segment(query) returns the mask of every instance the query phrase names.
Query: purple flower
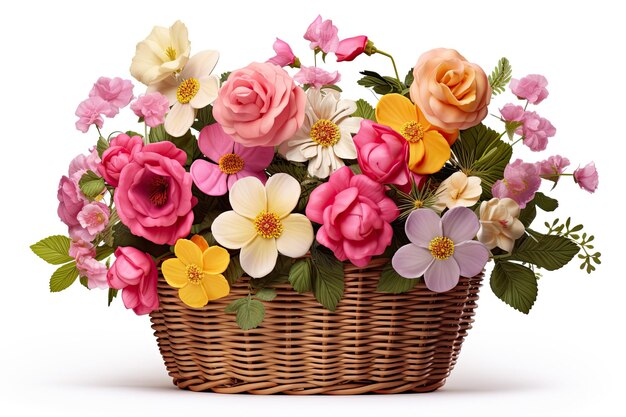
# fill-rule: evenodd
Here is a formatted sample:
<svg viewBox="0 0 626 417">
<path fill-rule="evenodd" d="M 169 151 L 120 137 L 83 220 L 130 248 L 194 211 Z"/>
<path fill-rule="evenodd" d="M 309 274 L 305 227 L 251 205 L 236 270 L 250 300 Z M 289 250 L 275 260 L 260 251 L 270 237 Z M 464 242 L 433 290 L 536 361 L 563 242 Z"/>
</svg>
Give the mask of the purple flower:
<svg viewBox="0 0 626 417">
<path fill-rule="evenodd" d="M 585 167 L 576 169 L 573 174 L 575 182 L 583 189 L 591 193 L 595 192 L 598 186 L 599 181 L 598 174 L 594 161 L 586 165 Z"/>
<path fill-rule="evenodd" d="M 510 89 L 518 98 L 527 100 L 533 104 L 538 104 L 546 98 L 549 93 L 546 87 L 548 83 L 547 79 L 543 76 L 538 74 L 531 74 L 519 80 L 513 78 L 510 83 Z"/>
<path fill-rule="evenodd" d="M 473 240 L 479 229 L 480 224 L 475 214 L 469 209 L 465 207 L 457 207 L 450 210 L 440 219 L 438 215 L 430 209 L 418 209 L 410 214 L 405 225 L 405 232 L 411 243 L 400 248 L 392 258 L 392 265 L 396 272 L 406 278 L 417 278 L 424 275 L 426 286 L 431 290 L 437 292 L 447 292 L 456 286 L 460 276 L 471 277 L 476 275 L 482 271 L 489 258 L 489 252 L 483 244 Z"/>
<path fill-rule="evenodd" d="M 522 160 L 519 159 L 507 165 L 504 171 L 504 179 L 496 181 L 492 188 L 492 193 L 494 197 L 500 198 L 510 198 L 514 200 L 519 204 L 520 208 L 524 208 L 528 202 L 532 200 L 541 183 L 541 179 L 537 168 L 535 164 L 525 163 Z"/>
<path fill-rule="evenodd" d="M 521 122 L 524 116 L 525 112 L 523 107 L 509 103 L 499 110 L 499 111 L 505 121 L 510 122 Z"/>
<path fill-rule="evenodd" d="M 524 136 L 523 143 L 526 145 L 533 151 L 544 151 L 548 143 L 548 138 L 553 137 L 557 131 L 552 124 L 546 119 L 541 117 L 536 113 L 526 111 L 523 116 L 523 125 L 515 132 Z"/>
</svg>

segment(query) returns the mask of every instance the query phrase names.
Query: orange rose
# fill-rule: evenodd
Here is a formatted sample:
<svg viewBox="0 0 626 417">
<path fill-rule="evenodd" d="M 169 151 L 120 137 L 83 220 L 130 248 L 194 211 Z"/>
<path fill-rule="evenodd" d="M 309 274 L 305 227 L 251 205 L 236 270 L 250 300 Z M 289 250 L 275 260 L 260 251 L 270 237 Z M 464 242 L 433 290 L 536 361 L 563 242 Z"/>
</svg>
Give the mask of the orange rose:
<svg viewBox="0 0 626 417">
<path fill-rule="evenodd" d="M 427 120 L 432 124 L 445 129 L 467 129 L 480 123 L 487 116 L 487 109 L 492 93 L 487 77 L 484 72 L 478 65 L 469 62 L 455 50 L 450 49 L 438 48 L 422 54 L 413 70 L 414 80 L 410 88 L 410 96 L 412 100 L 423 112 Z"/>
</svg>

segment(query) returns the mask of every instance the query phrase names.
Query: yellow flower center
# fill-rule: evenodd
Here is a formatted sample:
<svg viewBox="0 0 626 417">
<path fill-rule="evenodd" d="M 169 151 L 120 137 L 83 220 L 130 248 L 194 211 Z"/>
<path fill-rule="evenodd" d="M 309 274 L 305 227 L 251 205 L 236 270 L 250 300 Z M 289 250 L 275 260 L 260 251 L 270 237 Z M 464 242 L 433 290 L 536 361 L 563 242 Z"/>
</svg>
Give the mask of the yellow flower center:
<svg viewBox="0 0 626 417">
<path fill-rule="evenodd" d="M 334 123 L 329 120 L 325 119 L 321 119 L 316 122 L 312 125 L 310 132 L 310 136 L 312 140 L 324 147 L 333 146 L 340 140 L 341 136 L 340 130 L 338 126 Z"/>
<path fill-rule="evenodd" d="M 226 154 L 221 157 L 218 162 L 219 168 L 224 174 L 230 175 L 235 174 L 241 171 L 244 167 L 245 163 L 243 159 L 239 155 L 232 153 Z"/>
<path fill-rule="evenodd" d="M 190 264 L 186 266 L 186 271 L 187 279 L 188 279 L 190 283 L 198 285 L 201 281 L 203 274 L 202 269 L 196 265 L 194 264 Z"/>
<path fill-rule="evenodd" d="M 178 87 L 176 94 L 178 101 L 182 104 L 186 104 L 194 98 L 200 88 L 200 82 L 195 78 L 189 78 L 182 81 Z"/>
<path fill-rule="evenodd" d="M 275 238 L 280 237 L 284 229 L 283 225 L 279 217 L 275 213 L 263 211 L 257 215 L 254 221 L 254 225 L 256 229 L 258 235 L 266 239 Z"/>
<path fill-rule="evenodd" d="M 413 204 L 415 209 L 418 209 L 424 207 L 424 202 L 418 199 L 416 200 L 415 200 Z"/>
<path fill-rule="evenodd" d="M 174 61 L 177 57 L 177 52 L 174 48 L 170 46 L 171 47 L 167 47 L 165 51 L 166 56 L 168 57 L 170 61 Z"/>
<path fill-rule="evenodd" d="M 433 257 L 438 260 L 445 260 L 452 256 L 454 252 L 454 244 L 452 240 L 446 237 L 435 237 L 430 241 L 428 249 L 430 250 Z"/>
<path fill-rule="evenodd" d="M 423 139 L 424 135 L 424 130 L 423 126 L 419 123 L 415 121 L 410 121 L 403 124 L 401 128 L 401 134 L 408 142 L 413 143 L 418 142 Z"/>
</svg>

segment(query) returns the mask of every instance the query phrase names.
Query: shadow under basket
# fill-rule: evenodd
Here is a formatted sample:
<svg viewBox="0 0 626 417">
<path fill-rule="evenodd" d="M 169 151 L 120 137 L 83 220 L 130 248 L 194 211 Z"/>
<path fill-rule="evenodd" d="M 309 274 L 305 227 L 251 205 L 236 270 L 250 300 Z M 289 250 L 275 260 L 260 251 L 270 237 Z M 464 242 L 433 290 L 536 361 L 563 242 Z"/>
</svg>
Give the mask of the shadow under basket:
<svg viewBox="0 0 626 417">
<path fill-rule="evenodd" d="M 454 289 L 445 293 L 435 293 L 427 289 L 421 280 L 411 292 L 394 295 L 375 291 L 382 269 L 387 260 L 374 260 L 366 269 L 345 264 L 345 293 L 335 312 L 329 312 L 310 294 L 297 294 L 288 283 L 276 286 L 277 296 L 272 302 L 265 302 L 266 316 L 260 327 L 247 331 L 240 330 L 233 314 L 225 314 L 224 309 L 231 301 L 248 295 L 248 282 L 245 278 L 232 285 L 230 296 L 211 302 L 202 309 L 190 309 L 180 301 L 176 289 L 169 287 L 160 276 L 158 288 L 161 308 L 151 314 L 152 326 L 167 369 L 175 384 L 182 389 L 223 393 L 276 394 L 333 394 L 344 395 L 369 393 L 390 394 L 406 392 L 431 392 L 443 386 L 455 364 L 464 339 L 472 325 L 482 274 L 472 278 L 462 278 Z"/>
</svg>

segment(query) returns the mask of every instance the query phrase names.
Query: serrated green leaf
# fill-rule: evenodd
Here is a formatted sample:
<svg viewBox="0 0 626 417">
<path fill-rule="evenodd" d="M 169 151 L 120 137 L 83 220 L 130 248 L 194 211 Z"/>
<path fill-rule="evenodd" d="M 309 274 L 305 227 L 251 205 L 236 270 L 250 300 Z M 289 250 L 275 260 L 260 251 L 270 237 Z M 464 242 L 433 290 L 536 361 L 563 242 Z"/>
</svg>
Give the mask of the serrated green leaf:
<svg viewBox="0 0 626 417">
<path fill-rule="evenodd" d="M 96 149 L 99 156 L 100 157 L 102 157 L 103 153 L 109 148 L 109 143 L 105 138 L 101 137 L 100 137 L 97 142 Z"/>
<path fill-rule="evenodd" d="M 237 312 L 237 311 L 241 305 L 247 302 L 248 298 L 246 297 L 247 298 L 243 298 L 235 300 L 230 303 L 226 306 L 224 311 L 227 313 L 233 313 Z"/>
<path fill-rule="evenodd" d="M 391 261 L 383 268 L 380 279 L 377 286 L 377 291 L 386 293 L 399 294 L 409 291 L 414 288 L 421 279 L 411 279 L 405 278 L 398 274 L 393 268 Z"/>
<path fill-rule="evenodd" d="M 51 292 L 59 292 L 67 288 L 75 281 L 79 274 L 78 270 L 75 262 L 71 262 L 67 264 L 62 266 L 55 271 L 51 277 L 49 286 Z"/>
<path fill-rule="evenodd" d="M 356 100 L 357 109 L 352 116 L 355 117 L 362 117 L 363 119 L 367 119 L 371 120 L 375 122 L 376 121 L 374 108 L 366 101 L 362 99 Z"/>
<path fill-rule="evenodd" d="M 303 259 L 295 262 L 290 269 L 289 276 L 289 281 L 296 292 L 300 293 L 304 293 L 312 290 L 312 272 L 311 264 L 309 259 Z"/>
<path fill-rule="evenodd" d="M 113 299 L 117 297 L 118 291 L 117 289 L 109 288 L 108 293 L 108 306 L 110 306 L 113 300 Z"/>
<path fill-rule="evenodd" d="M 489 83 L 492 89 L 492 93 L 494 96 L 504 92 L 507 85 L 510 81 L 512 76 L 512 68 L 509 61 L 506 57 L 502 57 L 499 61 L 496 67 L 488 77 Z"/>
<path fill-rule="evenodd" d="M 359 73 L 365 76 L 356 82 L 358 84 L 367 88 L 372 88 L 376 93 L 381 95 L 393 93 L 398 93 L 402 94 L 405 86 L 400 86 L 398 82 L 395 78 L 384 76 L 372 71 L 362 71 Z"/>
<path fill-rule="evenodd" d="M 490 285 L 495 295 L 510 306 L 521 312 L 528 314 L 533 305 L 536 300 L 538 291 L 537 282 L 535 275 L 532 270 L 522 265 L 508 262 L 499 261 L 494 268 L 490 281 Z"/>
<path fill-rule="evenodd" d="M 104 179 L 89 169 L 85 174 L 83 174 L 79 181 L 79 185 L 80 189 L 85 196 L 91 200 L 95 199 L 98 196 L 103 192 L 105 188 L 105 184 Z"/>
<path fill-rule="evenodd" d="M 56 265 L 64 264 L 73 260 L 73 258 L 68 254 L 71 240 L 68 237 L 59 235 L 54 235 L 43 239 L 36 243 L 30 246 L 30 249 L 38 256 L 45 261 L 51 264 Z"/>
<path fill-rule="evenodd" d="M 414 70 L 415 69 L 411 68 L 406 75 L 405 78 L 404 82 L 405 86 L 410 87 L 414 80 Z"/>
<path fill-rule="evenodd" d="M 196 116 L 197 120 L 193 123 L 192 127 L 199 132 L 205 127 L 216 122 L 213 116 L 212 111 L 212 104 L 198 110 Z"/>
<path fill-rule="evenodd" d="M 547 212 L 551 212 L 557 209 L 559 205 L 557 200 L 553 198 L 547 196 L 541 192 L 536 192 L 533 200 L 537 207 Z M 581 228 L 582 230 L 582 225 Z"/>
<path fill-rule="evenodd" d="M 550 271 L 561 268 L 571 261 L 578 252 L 580 248 L 571 240 L 564 237 L 553 235 L 542 235 L 534 232 L 533 236 L 538 240 L 532 239 L 525 239 L 519 246 L 515 248 L 509 260 L 515 260 L 532 264 Z"/>
<path fill-rule="evenodd" d="M 88 284 L 88 278 L 86 277 L 79 277 L 79 281 L 81 285 L 88 289 L 89 289 Z"/>
<path fill-rule="evenodd" d="M 273 288 L 261 288 L 255 293 L 255 297 L 260 300 L 265 301 L 272 301 L 276 296 L 276 290 Z"/>
<path fill-rule="evenodd" d="M 312 278 L 312 287 L 315 298 L 325 307 L 330 311 L 335 311 L 336 308 L 344 293 L 344 274 L 343 263 L 335 258 L 333 254 L 319 248 L 311 251 L 313 261 L 312 264 L 315 269 L 315 273 Z"/>
<path fill-rule="evenodd" d="M 241 267 L 239 259 L 239 255 L 231 256 L 230 262 L 227 268 L 223 274 L 226 279 L 231 286 L 238 281 L 242 277 L 244 273 L 243 269 Z"/>
<path fill-rule="evenodd" d="M 155 257 L 159 257 L 169 251 L 169 245 L 158 245 L 151 242 L 144 238 L 135 235 L 130 232 L 129 228 L 119 221 L 118 223 L 113 226 L 113 233 L 114 247 L 116 248 L 120 246 L 131 246 L 137 249 L 150 254 Z"/>
<path fill-rule="evenodd" d="M 258 327 L 264 319 L 265 309 L 262 302 L 249 298 L 245 298 L 243 303 L 237 308 L 236 321 L 240 328 L 245 331 Z"/>
<path fill-rule="evenodd" d="M 278 173 L 285 173 L 293 177 L 300 182 L 303 182 L 307 177 L 307 167 L 303 164 L 293 163 L 286 160 L 279 155 L 275 155 L 274 159 L 270 165 L 265 170 L 271 175 Z"/>
<path fill-rule="evenodd" d="M 225 83 L 232 72 L 228 71 L 223 73 L 220 76 L 220 83 Z"/>
</svg>

